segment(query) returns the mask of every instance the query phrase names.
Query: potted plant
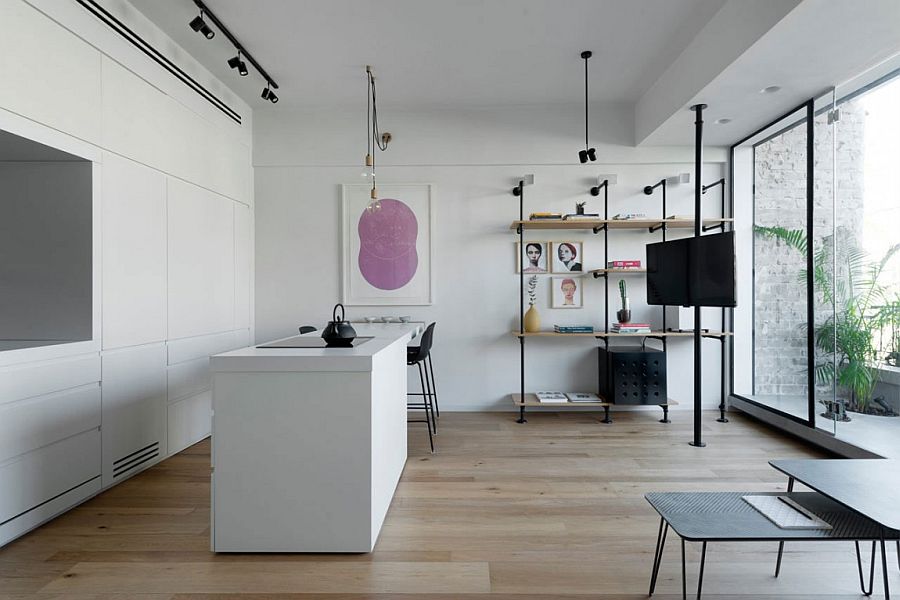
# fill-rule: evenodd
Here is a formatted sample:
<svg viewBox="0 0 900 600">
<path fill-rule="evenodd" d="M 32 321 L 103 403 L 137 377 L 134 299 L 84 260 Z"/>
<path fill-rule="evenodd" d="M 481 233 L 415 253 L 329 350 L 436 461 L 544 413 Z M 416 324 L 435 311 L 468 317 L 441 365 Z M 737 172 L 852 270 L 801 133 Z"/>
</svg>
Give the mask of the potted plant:
<svg viewBox="0 0 900 600">
<path fill-rule="evenodd" d="M 616 312 L 619 323 L 626 323 L 630 322 L 631 315 L 629 299 L 627 295 L 627 288 L 625 280 L 619 280 L 618 286 L 619 288 L 621 303 L 621 309 Z"/>
<path fill-rule="evenodd" d="M 529 301 L 529 308 L 524 315 L 523 324 L 525 332 L 536 332 L 540 330 L 540 316 L 535 306 L 536 298 L 536 290 L 538 279 L 536 275 L 529 276 L 527 290 Z"/>
<path fill-rule="evenodd" d="M 816 347 L 821 352 L 814 367 L 817 385 L 836 385 L 846 395 L 844 407 L 828 406 L 834 402 L 826 402 L 826 417 L 848 420 L 843 414 L 843 408 L 858 412 L 866 412 L 879 379 L 879 366 L 883 351 L 878 341 L 882 330 L 892 314 L 889 303 L 885 302 L 885 288 L 879 284 L 879 277 L 890 260 L 900 249 L 900 244 L 893 245 L 878 262 L 868 260 L 864 252 L 848 243 L 835 250 L 834 236 L 826 236 L 813 258 L 813 280 L 819 304 L 836 307 L 833 313 L 814 327 L 814 339 Z M 756 233 L 778 240 L 805 256 L 807 251 L 805 231 L 801 229 L 789 230 L 784 228 L 755 226 Z M 838 231 L 838 239 L 853 239 L 846 231 Z M 807 275 L 804 269 L 801 278 L 805 283 Z M 837 273 L 831 271 L 833 265 L 837 265 Z"/>
</svg>

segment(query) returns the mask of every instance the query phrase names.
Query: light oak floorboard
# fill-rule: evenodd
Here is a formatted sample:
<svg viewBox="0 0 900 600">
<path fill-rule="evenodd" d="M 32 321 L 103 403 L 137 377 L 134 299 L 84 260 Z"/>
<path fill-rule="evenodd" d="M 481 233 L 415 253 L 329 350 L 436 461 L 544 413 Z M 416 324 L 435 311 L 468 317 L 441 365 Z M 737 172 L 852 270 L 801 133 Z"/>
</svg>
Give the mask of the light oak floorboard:
<svg viewBox="0 0 900 600">
<path fill-rule="evenodd" d="M 528 424 L 518 425 L 510 413 L 445 413 L 440 420 L 434 456 L 428 452 L 425 425 L 409 425 L 410 457 L 374 553 L 364 554 L 214 554 L 209 551 L 209 441 L 204 441 L 115 487 L 0 550 L 0 600 L 412 600 L 416 598 L 480 600 L 635 600 L 646 596 L 659 518 L 642 497 L 645 492 L 667 490 L 733 490 L 764 491 L 785 489 L 785 478 L 767 465 L 768 459 L 826 456 L 819 451 L 734 413 L 729 424 L 715 423 L 715 413 L 704 414 L 705 449 L 692 448 L 690 414 L 672 411 L 673 424 L 660 424 L 657 412 L 614 413 L 615 424 L 603 426 L 592 413 L 530 413 Z M 710 544 L 704 584 L 704 599 L 860 599 L 852 544 L 842 543 L 787 544 L 782 576 L 773 578 L 776 544 Z M 670 533 L 655 599 L 680 598 L 680 544 Z M 699 561 L 698 545 L 688 544 L 688 591 L 694 595 Z M 900 594 L 900 577 L 892 547 L 888 557 L 892 583 Z M 875 597 L 882 591 L 879 572 Z"/>
</svg>

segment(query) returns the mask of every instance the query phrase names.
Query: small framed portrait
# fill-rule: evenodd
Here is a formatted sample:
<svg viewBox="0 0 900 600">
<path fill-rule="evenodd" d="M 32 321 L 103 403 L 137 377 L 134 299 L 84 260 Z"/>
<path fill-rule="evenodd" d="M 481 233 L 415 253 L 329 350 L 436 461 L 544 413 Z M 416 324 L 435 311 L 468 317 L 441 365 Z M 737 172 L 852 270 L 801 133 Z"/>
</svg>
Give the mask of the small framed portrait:
<svg viewBox="0 0 900 600">
<path fill-rule="evenodd" d="M 583 246 L 582 242 L 565 242 L 554 242 L 551 247 L 552 265 L 552 273 L 579 273 L 583 272 Z"/>
<path fill-rule="evenodd" d="M 523 251 L 521 243 L 517 243 L 518 255 L 517 273 L 521 272 L 523 263 L 525 265 L 524 272 L 533 274 L 549 272 L 549 250 L 550 246 L 549 242 L 539 241 L 534 242 L 525 242 Z"/>
<path fill-rule="evenodd" d="M 583 292 L 582 290 L 583 278 L 579 277 L 553 277 L 551 283 L 552 296 L 551 299 L 551 308 L 582 308 L 583 304 Z"/>
</svg>

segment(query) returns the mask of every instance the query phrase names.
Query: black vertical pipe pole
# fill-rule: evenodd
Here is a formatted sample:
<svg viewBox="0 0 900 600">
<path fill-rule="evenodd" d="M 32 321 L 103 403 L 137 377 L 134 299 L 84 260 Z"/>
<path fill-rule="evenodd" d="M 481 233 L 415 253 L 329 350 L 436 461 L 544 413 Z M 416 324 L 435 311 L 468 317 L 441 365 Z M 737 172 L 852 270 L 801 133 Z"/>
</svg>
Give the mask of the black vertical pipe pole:
<svg viewBox="0 0 900 600">
<path fill-rule="evenodd" d="M 814 100 L 810 99 L 806 105 L 807 134 L 806 155 L 806 197 L 807 211 L 806 238 L 807 242 L 806 255 L 806 274 L 813 274 L 814 262 L 814 245 L 813 241 L 814 225 Z M 814 429 L 816 416 L 815 403 L 815 338 L 814 281 L 814 277 L 807 275 L 806 280 L 807 314 L 807 344 L 808 426 Z"/>
<path fill-rule="evenodd" d="M 608 269 L 604 278 L 605 293 L 604 308 L 604 332 L 609 333 L 608 287 L 610 274 Z M 604 270 L 609 268 L 608 253 L 608 238 L 609 232 L 608 223 L 605 223 L 603 234 L 604 234 Z M 604 222 L 608 221 L 608 188 L 609 182 L 608 179 L 603 181 L 604 195 Z M 604 339 L 608 341 L 605 337 Z"/>
<path fill-rule="evenodd" d="M 719 409 L 720 415 L 717 421 L 721 423 L 728 423 L 729 421 L 725 415 L 726 403 L 726 386 L 725 382 L 726 370 L 726 309 L 724 306 L 721 310 L 720 349 L 720 391 L 721 395 Z M 727 227 L 724 220 L 726 217 L 726 201 L 725 181 L 723 177 L 721 185 L 721 215 L 723 219 L 722 226 L 722 231 L 725 232 Z"/>
<path fill-rule="evenodd" d="M 665 178 L 661 181 L 662 191 L 662 216 L 663 222 L 661 227 L 662 231 L 662 241 L 666 242 L 667 226 L 665 222 L 667 206 L 667 186 Z M 663 304 L 662 309 L 663 313 L 662 318 L 662 329 L 663 335 L 661 339 L 664 353 L 667 351 L 667 338 L 664 334 L 667 332 L 666 311 L 666 306 Z"/>
<path fill-rule="evenodd" d="M 701 364 L 702 360 L 701 347 L 701 306 L 694 304 L 694 333 L 693 338 L 694 358 L 694 435 L 690 445 L 703 448 L 706 444 L 701 440 L 701 427 L 702 373 Z M 695 128 L 695 212 L 694 237 L 698 239 L 701 234 L 702 221 L 701 204 L 702 185 L 703 139 L 703 124 L 702 111 L 708 106 L 704 104 L 696 104 L 690 108 L 696 113 Z"/>
<path fill-rule="evenodd" d="M 519 199 L 519 221 L 518 232 L 519 236 L 520 268 L 520 325 L 519 329 L 520 351 L 520 413 L 517 423 L 525 423 L 525 363 L 524 296 L 524 285 L 525 259 L 527 255 L 525 251 L 524 238 L 524 180 L 520 180 L 513 192 Z"/>
</svg>

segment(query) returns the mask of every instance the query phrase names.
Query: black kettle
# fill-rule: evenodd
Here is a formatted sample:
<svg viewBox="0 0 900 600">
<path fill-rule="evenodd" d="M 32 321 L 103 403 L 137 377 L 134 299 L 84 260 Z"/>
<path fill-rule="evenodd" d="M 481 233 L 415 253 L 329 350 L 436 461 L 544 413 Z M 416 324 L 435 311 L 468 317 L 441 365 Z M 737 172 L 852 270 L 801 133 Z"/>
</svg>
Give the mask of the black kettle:
<svg viewBox="0 0 900 600">
<path fill-rule="evenodd" d="M 339 303 L 333 308 L 333 320 L 328 323 L 321 336 L 324 340 L 327 347 L 352 347 L 352 342 L 356 336 L 356 332 L 349 322 L 344 319 L 345 315 L 345 311 L 343 305 Z M 338 308 L 340 308 L 340 318 L 338 318 Z"/>
</svg>

